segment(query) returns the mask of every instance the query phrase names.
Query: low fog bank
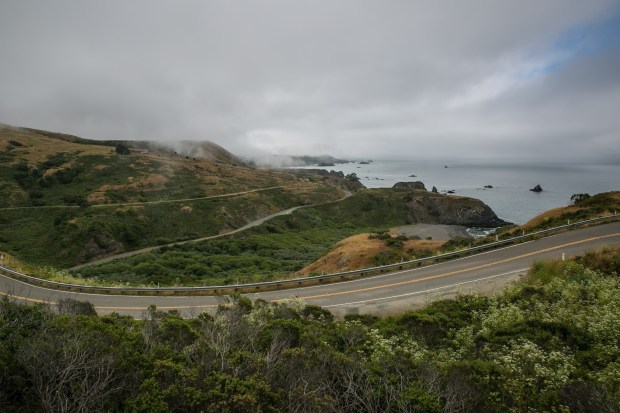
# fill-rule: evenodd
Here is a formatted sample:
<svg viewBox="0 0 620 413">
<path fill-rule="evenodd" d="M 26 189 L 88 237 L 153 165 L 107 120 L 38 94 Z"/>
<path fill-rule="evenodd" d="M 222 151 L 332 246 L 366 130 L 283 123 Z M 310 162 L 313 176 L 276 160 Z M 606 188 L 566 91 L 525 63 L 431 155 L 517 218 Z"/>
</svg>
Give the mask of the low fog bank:
<svg viewBox="0 0 620 413">
<path fill-rule="evenodd" d="M 248 164 L 261 168 L 287 168 L 294 167 L 317 166 L 332 166 L 339 164 L 348 163 L 353 161 L 336 158 L 330 155 L 320 155 L 316 156 L 304 155 L 301 156 L 291 155 L 261 154 L 263 155 L 245 156 L 241 158 Z"/>
</svg>

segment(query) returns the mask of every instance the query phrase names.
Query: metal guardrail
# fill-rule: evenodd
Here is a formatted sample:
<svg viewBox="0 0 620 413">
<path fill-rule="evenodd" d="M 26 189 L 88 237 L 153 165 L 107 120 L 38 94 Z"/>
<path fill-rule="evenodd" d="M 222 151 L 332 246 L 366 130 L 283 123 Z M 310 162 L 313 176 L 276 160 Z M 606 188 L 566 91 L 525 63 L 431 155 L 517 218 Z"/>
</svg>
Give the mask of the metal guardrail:
<svg viewBox="0 0 620 413">
<path fill-rule="evenodd" d="M 56 282 L 28 275 L 0 265 L 0 273 L 17 280 L 30 284 L 45 288 L 73 292 L 97 294 L 150 296 L 182 296 L 205 295 L 226 295 L 236 293 L 248 293 L 277 290 L 346 280 L 408 268 L 418 267 L 427 262 L 435 262 L 467 255 L 528 239 L 534 238 L 570 228 L 619 218 L 620 214 L 613 214 L 551 228 L 461 250 L 403 262 L 381 266 L 330 274 L 285 280 L 232 285 L 194 287 L 111 287 L 93 286 Z"/>
</svg>

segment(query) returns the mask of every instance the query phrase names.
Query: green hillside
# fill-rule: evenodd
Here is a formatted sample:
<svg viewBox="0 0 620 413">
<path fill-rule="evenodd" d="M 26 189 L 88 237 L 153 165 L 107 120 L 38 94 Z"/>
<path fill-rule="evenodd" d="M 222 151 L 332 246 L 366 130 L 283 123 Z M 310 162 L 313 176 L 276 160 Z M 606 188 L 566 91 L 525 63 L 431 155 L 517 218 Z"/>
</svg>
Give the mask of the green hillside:
<svg viewBox="0 0 620 413">
<path fill-rule="evenodd" d="M 333 181 L 320 178 L 301 178 L 287 173 L 254 169 L 244 165 L 230 153 L 211 143 L 182 143 L 184 154 L 158 144 L 123 142 L 130 150 L 128 155 L 117 154 L 116 141 L 96 142 L 65 135 L 8 126 L 0 126 L 0 219 L 0 249 L 28 263 L 61 267 L 69 267 L 105 256 L 138 248 L 222 233 L 242 226 L 256 219 L 290 207 L 340 199 L 344 193 Z"/>
</svg>

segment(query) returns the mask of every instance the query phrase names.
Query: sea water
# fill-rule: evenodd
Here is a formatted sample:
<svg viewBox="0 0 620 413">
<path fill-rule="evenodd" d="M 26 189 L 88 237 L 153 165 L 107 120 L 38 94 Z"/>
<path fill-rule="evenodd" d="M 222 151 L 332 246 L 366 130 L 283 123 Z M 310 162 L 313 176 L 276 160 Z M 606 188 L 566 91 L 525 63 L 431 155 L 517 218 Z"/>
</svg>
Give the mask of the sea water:
<svg viewBox="0 0 620 413">
<path fill-rule="evenodd" d="M 422 181 L 430 192 L 434 185 L 439 192 L 455 191 L 455 195 L 477 198 L 489 205 L 498 216 L 506 221 L 518 224 L 523 224 L 537 215 L 550 209 L 568 205 L 573 194 L 580 193 L 588 193 L 592 195 L 603 192 L 620 190 L 620 164 L 563 164 L 514 162 L 464 161 L 444 163 L 440 161 L 386 161 L 374 160 L 366 165 L 354 162 L 327 167 L 321 169 L 341 171 L 346 174 L 355 173 L 367 188 L 375 188 L 392 187 L 396 182 Z M 539 184 L 544 192 L 537 193 L 529 190 Z"/>
</svg>

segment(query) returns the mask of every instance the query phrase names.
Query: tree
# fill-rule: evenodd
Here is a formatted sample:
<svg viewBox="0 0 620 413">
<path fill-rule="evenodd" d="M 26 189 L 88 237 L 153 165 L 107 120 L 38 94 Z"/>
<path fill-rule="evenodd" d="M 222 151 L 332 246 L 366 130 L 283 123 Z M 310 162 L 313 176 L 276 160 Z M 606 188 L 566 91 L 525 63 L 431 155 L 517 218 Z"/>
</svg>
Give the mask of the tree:
<svg viewBox="0 0 620 413">
<path fill-rule="evenodd" d="M 59 314 L 68 315 L 97 315 L 96 311 L 93 304 L 89 302 L 76 300 L 69 298 L 64 299 L 60 299 L 57 304 L 57 310 Z"/>
<path fill-rule="evenodd" d="M 590 195 L 587 193 L 577 193 L 579 194 L 574 194 L 572 195 L 570 200 L 573 205 L 577 205 L 586 200 L 590 198 Z"/>
<path fill-rule="evenodd" d="M 130 149 L 124 144 L 120 143 L 116 145 L 115 150 L 116 154 L 121 155 L 129 155 L 130 153 Z"/>
<path fill-rule="evenodd" d="M 117 379 L 115 372 L 115 361 L 111 353 L 104 350 L 99 344 L 97 339 L 80 330 L 68 331 L 46 329 L 24 343 L 17 351 L 16 358 L 23 367 L 25 375 L 32 387 L 31 392 L 39 398 L 32 401 L 39 404 L 40 410 L 48 412 L 87 412 L 102 411 L 107 397 L 119 390 L 114 384 Z"/>
</svg>

